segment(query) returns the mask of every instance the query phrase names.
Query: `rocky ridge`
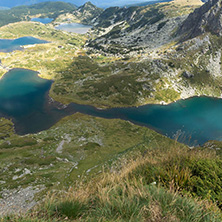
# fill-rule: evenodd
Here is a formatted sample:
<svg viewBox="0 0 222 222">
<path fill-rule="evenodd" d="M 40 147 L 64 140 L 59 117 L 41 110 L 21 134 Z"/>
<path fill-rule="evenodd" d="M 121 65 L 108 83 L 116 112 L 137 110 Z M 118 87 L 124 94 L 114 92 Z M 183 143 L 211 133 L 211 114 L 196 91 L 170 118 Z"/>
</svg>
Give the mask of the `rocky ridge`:
<svg viewBox="0 0 222 222">
<path fill-rule="evenodd" d="M 190 12 L 197 7 L 202 5 L 202 1 L 188 1 L 178 0 L 176 1 L 157 4 L 141 7 L 137 6 L 128 8 L 112 7 L 107 9 L 96 18 L 94 22 L 95 27 L 92 33 L 92 39 L 89 41 L 88 46 L 100 50 L 113 53 L 119 52 L 126 53 L 146 48 L 151 49 L 157 48 L 174 40 L 174 35 L 175 28 L 180 26 Z"/>
<path fill-rule="evenodd" d="M 187 18 L 180 27 L 178 31 L 178 35 L 183 35 L 182 39 L 184 40 L 198 36 L 207 32 L 210 32 L 217 35 L 222 36 L 222 9 L 221 4 L 222 6 L 222 1 L 220 0 L 210 0 L 207 2 L 201 7 L 197 9 L 192 13 Z"/>
<path fill-rule="evenodd" d="M 71 23 L 69 22 L 74 22 L 81 23 L 89 25 L 93 25 L 95 20 L 103 11 L 103 9 L 97 7 L 90 2 L 88 2 L 86 3 L 75 10 L 71 12 L 63 14 L 56 18 L 55 22 L 57 23 L 66 22 Z"/>
<path fill-rule="evenodd" d="M 166 5 L 175 6 L 175 4 L 184 4 L 184 2 L 178 1 L 169 3 L 159 4 L 155 6 L 127 8 L 110 8 L 103 12 L 97 20 L 98 24 L 95 24 L 97 28 L 94 32 L 98 32 L 96 37 L 87 45 L 95 49 L 95 48 L 101 53 L 135 57 L 138 53 L 140 56 L 140 64 L 146 64 L 144 70 L 147 72 L 141 73 L 136 82 L 145 81 L 149 80 L 149 84 L 154 79 L 156 79 L 149 88 L 150 93 L 149 98 L 157 98 L 159 93 L 161 92 L 162 103 L 169 103 L 173 99 L 184 99 L 193 96 L 197 96 L 204 95 L 208 96 L 221 97 L 221 72 L 222 68 L 221 47 L 221 0 L 211 0 L 202 6 L 202 3 L 195 2 L 191 3 L 196 7 L 201 6 L 188 16 L 184 13 L 179 16 L 172 9 L 171 13 L 166 14 Z M 107 19 L 99 19 L 106 15 Z M 170 94 L 174 96 L 168 99 Z M 145 8 L 148 11 L 144 13 Z M 147 12 L 151 12 L 149 16 Z M 148 21 L 155 21 L 154 23 Z"/>
</svg>

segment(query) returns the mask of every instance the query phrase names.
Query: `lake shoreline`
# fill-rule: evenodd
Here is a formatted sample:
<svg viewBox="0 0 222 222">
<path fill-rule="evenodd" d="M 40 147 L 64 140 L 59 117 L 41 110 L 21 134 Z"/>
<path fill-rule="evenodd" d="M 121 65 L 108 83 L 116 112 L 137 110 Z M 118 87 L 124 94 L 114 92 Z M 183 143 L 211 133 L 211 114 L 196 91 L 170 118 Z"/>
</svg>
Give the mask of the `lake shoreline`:
<svg viewBox="0 0 222 222">
<path fill-rule="evenodd" d="M 64 103 L 55 99 L 53 95 L 50 95 L 50 92 L 55 82 L 52 78 L 47 78 L 42 74 L 38 71 L 33 70 L 26 68 L 11 68 L 7 67 L 8 70 L 1 76 L 0 75 L 0 80 L 10 71 L 14 70 L 15 69 L 19 69 L 31 71 L 36 72 L 39 78 L 47 80 L 52 81 L 52 85 L 49 91 L 49 97 L 55 101 L 59 103 L 65 105 L 63 106 L 68 106 L 69 104 L 74 103 L 82 105 L 87 105 L 92 106 L 100 110 L 103 110 L 115 108 L 133 108 L 133 107 L 137 108 L 142 106 L 151 105 L 157 105 L 166 106 L 171 104 L 180 102 L 181 101 L 188 100 L 193 98 L 206 97 L 213 99 L 217 99 L 222 100 L 222 97 L 213 96 L 205 94 L 199 95 L 201 94 L 185 97 L 181 98 L 175 101 L 165 102 L 163 104 L 163 101 L 149 102 L 142 103 L 139 105 L 133 105 L 129 106 L 125 105 L 113 106 L 101 106 L 97 104 L 91 103 L 85 103 L 83 100 L 82 102 L 78 100 L 78 102 L 76 102 Z M 0 63 L 0 67 L 3 67 L 2 64 L 3 63 Z M 4 67 L 6 67 L 5 65 Z"/>
<path fill-rule="evenodd" d="M 79 34 L 82 34 L 83 35 L 87 33 L 93 26 L 87 25 L 85 25 L 81 23 L 68 23 L 64 22 L 66 23 L 61 23 L 57 25 L 57 23 L 54 27 L 55 29 L 68 32 Z"/>
<path fill-rule="evenodd" d="M 2 97 L 2 103 L 0 107 L 1 116 L 11 119 L 15 126 L 15 130 L 17 134 L 22 135 L 41 132 L 50 128 L 63 118 L 78 113 L 106 119 L 121 119 L 140 126 L 144 126 L 172 139 L 174 139 L 191 146 L 202 144 L 210 140 L 222 140 L 220 133 L 222 129 L 221 123 L 222 115 L 220 111 L 222 108 L 222 102 L 221 98 L 202 96 L 196 96 L 185 99 L 178 100 L 167 105 L 159 104 L 147 104 L 139 106 L 121 107 L 102 109 L 92 105 L 88 105 L 77 103 L 64 104 L 56 100 L 50 96 L 50 91 L 54 82 L 38 76 L 40 73 L 32 70 L 15 68 L 6 73 L 13 73 L 12 77 L 6 75 L 1 79 L 0 84 L 3 84 L 2 81 L 7 82 L 7 79 L 14 82 L 15 86 L 12 86 L 19 91 L 18 95 L 7 90 L 10 94 L 10 97 L 4 90 L 6 86 L 2 85 L 3 91 L 0 90 L 0 100 Z M 23 87 L 24 93 L 20 91 L 20 81 L 23 85 L 23 78 L 25 78 L 25 83 L 32 84 L 27 88 L 37 86 L 36 90 L 39 88 L 40 91 L 32 91 L 26 93 L 27 89 Z M 19 78 L 18 81 L 14 81 L 13 78 Z M 16 70 L 20 77 L 16 77 Z M 22 70 L 26 73 L 21 75 Z M 11 82 L 6 83 L 11 86 Z M 3 92 L 3 98 L 1 94 Z"/>
</svg>

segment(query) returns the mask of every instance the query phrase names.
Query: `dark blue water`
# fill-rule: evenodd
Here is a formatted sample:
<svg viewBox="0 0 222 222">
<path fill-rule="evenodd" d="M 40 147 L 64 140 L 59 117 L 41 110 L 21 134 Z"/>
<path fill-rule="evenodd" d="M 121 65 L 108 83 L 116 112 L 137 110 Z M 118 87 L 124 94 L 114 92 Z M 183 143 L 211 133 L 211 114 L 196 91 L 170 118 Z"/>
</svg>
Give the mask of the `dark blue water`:
<svg viewBox="0 0 222 222">
<path fill-rule="evenodd" d="M 12 119 L 15 124 L 15 127 L 18 134 L 24 134 L 38 132 L 42 130 L 50 127 L 54 124 L 60 119 L 68 114 L 64 110 L 60 109 L 59 104 L 50 101 L 48 96 L 48 92 L 51 86 L 52 81 L 46 80 L 38 77 L 37 72 L 29 70 L 21 69 L 13 69 L 3 76 L 3 77 L 0 81 L 0 117 L 4 117 Z"/>
<path fill-rule="evenodd" d="M 50 101 L 48 94 L 52 81 L 45 80 L 38 77 L 37 73 L 29 70 L 17 69 L 13 69 L 6 74 L 0 81 L 0 116 L 12 118 L 15 124 L 17 133 L 22 134 L 38 132 L 50 127 L 63 117 L 78 112 L 94 116 L 106 118 L 118 118 L 131 121 L 133 123 L 149 127 L 171 138 L 177 139 L 181 142 L 191 145 L 195 145 L 202 144 L 209 140 L 222 140 L 222 100 L 208 97 L 194 97 L 190 99 L 180 101 L 167 105 L 147 105 L 138 107 L 124 108 L 116 108 L 101 110 L 91 106 L 75 104 L 73 103 L 66 108 L 62 108 L 61 104 Z"/>
<path fill-rule="evenodd" d="M 0 52 L 11 52 L 15 50 L 21 50 L 24 48 L 20 47 L 26 45 L 40 44 L 47 43 L 47 41 L 38 39 L 33 37 L 20 37 L 22 38 L 14 39 L 15 40 L 9 39 L 0 39 Z"/>
<path fill-rule="evenodd" d="M 35 22 L 39 22 L 45 24 L 51 23 L 53 20 L 52 18 L 32 18 L 31 21 Z"/>
<path fill-rule="evenodd" d="M 70 32 L 71 32 L 79 34 L 85 34 L 93 27 L 91 26 L 78 23 L 64 23 L 60 25 L 55 27 L 56 29 L 65 31 Z"/>
<path fill-rule="evenodd" d="M 104 110 L 98 110 L 93 107 L 71 104 L 70 106 L 82 113 L 105 118 L 118 118 L 131 121 L 136 124 L 146 126 L 155 130 L 156 131 L 169 137 L 190 145 L 197 145 L 202 144 L 209 140 L 222 140 L 222 100 L 208 97 L 195 97 L 185 100 L 181 100 L 175 103 L 172 103 L 168 105 L 147 105 L 138 107 L 124 108 L 116 108 Z"/>
</svg>

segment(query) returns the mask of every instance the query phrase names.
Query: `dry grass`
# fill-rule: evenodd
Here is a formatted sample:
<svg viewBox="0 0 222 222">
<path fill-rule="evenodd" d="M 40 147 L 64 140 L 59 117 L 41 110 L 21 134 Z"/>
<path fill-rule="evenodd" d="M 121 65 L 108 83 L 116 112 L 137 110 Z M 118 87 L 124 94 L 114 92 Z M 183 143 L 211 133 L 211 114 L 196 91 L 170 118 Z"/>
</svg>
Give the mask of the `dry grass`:
<svg viewBox="0 0 222 222">
<path fill-rule="evenodd" d="M 200 6 L 204 4 L 201 0 L 175 0 L 170 3 L 172 4 L 182 6 L 190 6 L 191 5 L 196 6 Z"/>
<path fill-rule="evenodd" d="M 162 187 L 161 183 L 155 182 L 147 184 L 144 180 L 144 175 L 138 173 L 138 169 L 145 168 L 150 165 L 155 166 L 163 164 L 168 161 L 174 160 L 178 160 L 178 164 L 181 158 L 195 158 L 196 162 L 199 159 L 213 159 L 217 158 L 215 152 L 208 150 L 191 150 L 186 147 L 180 149 L 175 141 L 175 145 L 166 150 L 159 148 L 148 151 L 144 154 L 137 154 L 137 158 L 124 158 L 114 166 L 89 181 L 79 182 L 74 186 L 63 192 L 53 192 L 48 195 L 44 203 L 40 206 L 32 213 L 30 222 L 36 220 L 36 218 L 45 218 L 45 221 L 137 221 L 158 222 L 197 221 L 195 222 L 221 221 L 221 213 L 218 208 L 213 202 L 206 200 L 202 200 L 199 198 L 193 198 L 189 195 L 182 194 L 178 186 L 177 188 L 172 180 L 168 190 Z M 181 181 L 186 180 L 189 176 L 189 168 L 184 168 L 181 172 L 178 167 L 173 168 L 174 172 L 168 172 L 173 174 L 175 173 L 179 175 Z"/>
<path fill-rule="evenodd" d="M 55 203 L 74 202 L 78 202 L 89 206 L 89 209 L 94 209 L 91 213 L 98 210 L 99 207 L 101 212 L 105 209 L 100 218 L 100 221 L 110 221 L 109 216 L 110 212 L 106 212 L 110 207 L 114 212 L 117 211 L 116 215 L 117 221 L 134 221 L 135 218 L 139 218 L 148 221 L 181 221 L 181 218 L 178 218 L 178 213 L 176 208 L 171 212 L 164 212 L 160 197 L 155 196 L 162 196 L 163 189 L 159 186 L 153 185 L 155 188 L 150 187 L 144 184 L 143 178 L 138 179 L 138 177 L 133 174 L 138 168 L 144 167 L 148 164 L 156 165 L 172 159 L 178 159 L 182 156 L 185 158 L 191 158 L 194 154 L 196 159 L 209 159 L 216 158 L 216 153 L 207 150 L 197 151 L 187 149 L 178 149 L 177 144 L 164 152 L 160 149 L 156 150 L 148 151 L 145 156 L 138 155 L 138 158 L 129 160 L 123 159 L 118 168 L 112 167 L 112 173 L 104 171 L 100 176 L 86 183 L 78 183 L 66 192 L 58 194 L 49 195 L 46 202 L 45 208 L 50 209 Z M 197 208 L 204 209 L 206 216 L 210 210 L 211 211 L 218 215 L 218 208 L 212 202 L 195 199 L 190 200 L 188 197 L 184 197 L 190 204 L 194 202 Z M 173 200 L 169 200 L 171 204 L 176 206 L 180 199 L 180 195 L 172 180 L 169 191 L 164 191 Z M 186 180 L 183 178 L 189 178 L 189 169 L 183 169 L 181 173 L 177 166 L 172 174 L 176 173 L 180 176 L 179 180 Z M 90 210 L 84 212 L 82 216 L 88 219 L 85 221 L 91 221 Z M 146 200 L 147 204 L 141 205 L 141 200 Z M 127 218 L 124 219 L 124 214 Z M 195 221 L 202 221 L 198 219 Z M 118 205 L 118 211 L 116 209 Z"/>
</svg>

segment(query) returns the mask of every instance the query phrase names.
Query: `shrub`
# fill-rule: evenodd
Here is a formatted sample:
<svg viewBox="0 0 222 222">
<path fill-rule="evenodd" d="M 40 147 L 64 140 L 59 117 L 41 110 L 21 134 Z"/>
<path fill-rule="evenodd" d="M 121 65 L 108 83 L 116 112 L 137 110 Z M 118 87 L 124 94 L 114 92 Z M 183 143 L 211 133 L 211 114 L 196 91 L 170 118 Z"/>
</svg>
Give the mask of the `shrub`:
<svg viewBox="0 0 222 222">
<path fill-rule="evenodd" d="M 131 174 L 132 176 L 142 177 L 147 185 L 155 181 L 165 187 L 172 189 L 176 191 L 177 190 L 184 194 L 188 193 L 195 197 L 199 197 L 202 199 L 207 199 L 217 204 L 222 209 L 222 160 L 216 157 L 215 159 L 203 156 L 200 156 L 196 153 L 191 151 L 186 154 L 181 153 L 179 156 L 174 155 L 173 154 L 171 158 L 165 159 L 155 164 L 148 161 L 144 164 L 139 165 Z M 204 153 L 204 149 L 200 151 Z"/>
<path fill-rule="evenodd" d="M 66 201 L 59 203 L 55 206 L 54 207 L 53 211 L 56 216 L 59 217 L 68 217 L 70 219 L 77 219 L 75 218 L 79 217 L 84 214 L 87 209 L 85 205 L 82 203 L 76 200 L 74 201 Z"/>
</svg>

